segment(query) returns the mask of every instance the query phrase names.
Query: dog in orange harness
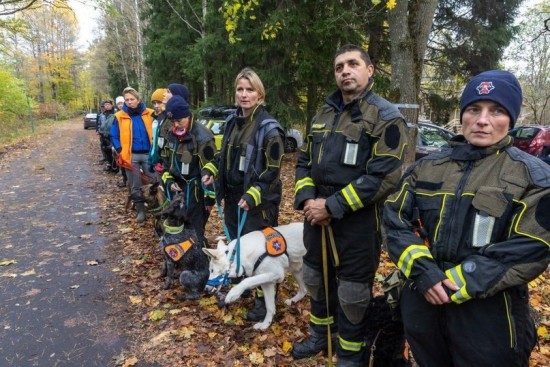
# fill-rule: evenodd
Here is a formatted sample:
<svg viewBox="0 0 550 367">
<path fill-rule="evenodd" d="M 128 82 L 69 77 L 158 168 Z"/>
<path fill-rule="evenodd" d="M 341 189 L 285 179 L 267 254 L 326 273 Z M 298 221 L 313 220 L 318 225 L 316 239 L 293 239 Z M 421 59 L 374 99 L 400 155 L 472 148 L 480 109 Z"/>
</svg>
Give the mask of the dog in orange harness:
<svg viewBox="0 0 550 367">
<path fill-rule="evenodd" d="M 275 312 L 275 304 L 276 284 L 283 281 L 286 273 L 290 270 L 299 287 L 297 294 L 284 302 L 288 305 L 300 301 L 307 293 L 302 274 L 303 257 L 306 252 L 303 241 L 303 223 L 292 223 L 290 224 L 251 232 L 241 237 L 237 248 L 237 240 L 231 241 L 228 246 L 221 239 L 216 249 L 203 249 L 210 259 L 210 281 L 226 277 L 233 278 L 245 277 L 237 285 L 233 286 L 225 298 L 225 304 L 233 303 L 240 297 L 246 289 L 262 288 L 266 304 L 266 315 L 263 321 L 255 324 L 254 329 L 264 330 L 270 326 Z"/>
</svg>

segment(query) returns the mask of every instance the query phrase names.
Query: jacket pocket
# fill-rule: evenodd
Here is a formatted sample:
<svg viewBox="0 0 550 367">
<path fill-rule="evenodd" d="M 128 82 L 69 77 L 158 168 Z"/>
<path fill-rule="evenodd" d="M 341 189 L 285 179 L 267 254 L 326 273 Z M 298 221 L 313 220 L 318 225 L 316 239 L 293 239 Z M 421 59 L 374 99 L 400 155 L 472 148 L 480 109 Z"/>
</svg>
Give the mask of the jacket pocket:
<svg viewBox="0 0 550 367">
<path fill-rule="evenodd" d="M 494 187 L 480 187 L 473 199 L 472 204 L 476 211 L 472 233 L 472 247 L 482 247 L 488 244 L 493 240 L 495 231 L 495 226 L 497 222 L 503 215 L 509 205 L 509 201 L 505 197 L 503 189 Z"/>
</svg>

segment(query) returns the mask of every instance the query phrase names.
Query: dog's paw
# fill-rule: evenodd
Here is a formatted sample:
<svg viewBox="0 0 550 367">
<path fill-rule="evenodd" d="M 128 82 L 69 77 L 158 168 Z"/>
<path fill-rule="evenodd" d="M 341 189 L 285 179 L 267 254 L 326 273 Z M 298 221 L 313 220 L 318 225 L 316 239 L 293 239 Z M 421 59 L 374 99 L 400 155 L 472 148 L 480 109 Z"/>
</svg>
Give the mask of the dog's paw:
<svg viewBox="0 0 550 367">
<path fill-rule="evenodd" d="M 226 296 L 225 299 L 225 303 L 227 304 L 231 303 L 235 301 L 239 298 L 241 294 L 238 292 L 234 290 L 237 288 L 232 288 Z"/>
<path fill-rule="evenodd" d="M 269 327 L 271 323 L 269 322 L 261 322 L 253 325 L 253 329 L 258 330 L 265 330 Z"/>
</svg>

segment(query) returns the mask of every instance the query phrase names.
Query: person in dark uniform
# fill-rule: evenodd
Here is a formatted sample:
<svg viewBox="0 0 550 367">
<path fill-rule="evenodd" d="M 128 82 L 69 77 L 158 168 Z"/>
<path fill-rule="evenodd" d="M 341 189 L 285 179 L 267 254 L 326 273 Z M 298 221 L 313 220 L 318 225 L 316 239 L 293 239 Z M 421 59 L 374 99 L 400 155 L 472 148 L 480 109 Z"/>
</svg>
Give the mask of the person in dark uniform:
<svg viewBox="0 0 550 367">
<path fill-rule="evenodd" d="M 536 342 L 536 330 L 529 312 L 528 282 L 536 278 L 547 269 L 550 259 L 550 166 L 512 146 L 512 138 L 507 134 L 519 117 L 522 101 L 522 90 L 516 77 L 507 71 L 493 70 L 481 73 L 470 80 L 463 91 L 460 102 L 460 116 L 463 134 L 452 138 L 450 150 L 425 157 L 409 168 L 396 192 L 386 200 L 384 220 L 390 257 L 407 279 L 401 295 L 400 306 L 406 336 L 416 361 L 421 366 L 518 366 L 529 367 L 529 356 Z"/>
<path fill-rule="evenodd" d="M 216 159 L 205 166 L 203 172 L 203 182 L 208 185 L 213 183 L 217 177 L 217 200 L 224 200 L 224 222 L 231 240 L 237 238 L 239 211 L 248 211 L 242 230 L 241 235 L 257 230 L 277 226 L 282 190 L 280 175 L 281 162 L 284 152 L 284 131 L 279 123 L 264 109 L 265 91 L 263 84 L 256 72 L 249 68 L 245 68 L 237 76 L 235 82 L 235 94 L 238 107 L 236 114 L 228 117 L 220 152 Z M 262 321 L 266 313 L 265 302 L 258 288 L 254 308 L 246 314 L 250 321 Z"/>
<path fill-rule="evenodd" d="M 163 171 L 161 175 L 169 200 L 179 193 L 184 194 L 188 215 L 195 228 L 199 242 L 207 246 L 204 236 L 207 216 L 204 211 L 210 210 L 214 203 L 214 199 L 205 199 L 205 193 L 201 181 L 201 169 L 215 157 L 216 149 L 211 131 L 199 123 L 195 123 L 193 116 L 186 101 L 180 95 L 174 95 L 166 105 L 165 114 L 172 127 L 167 133 L 164 147 L 167 157 L 162 159 Z"/>
<path fill-rule="evenodd" d="M 303 342 L 294 343 L 292 355 L 297 359 L 309 357 L 327 349 L 329 341 L 336 341 L 338 366 L 364 366 L 367 360 L 365 337 L 367 308 L 372 297 L 372 288 L 381 252 L 381 219 L 379 215 L 380 206 L 394 188 L 400 178 L 407 137 L 407 128 L 404 120 L 396 107 L 372 91 L 374 68 L 366 51 L 357 45 L 345 45 L 336 52 L 334 60 L 334 75 L 339 89 L 326 98 L 325 103 L 308 126 L 306 142 L 299 155 L 296 167 L 295 208 L 304 211 L 304 240 L 307 250 L 304 260 L 304 279 L 311 297 L 310 334 Z M 323 246 L 327 248 L 329 260 L 323 261 Z M 323 282 L 324 272 L 327 272 L 328 283 Z"/>
</svg>

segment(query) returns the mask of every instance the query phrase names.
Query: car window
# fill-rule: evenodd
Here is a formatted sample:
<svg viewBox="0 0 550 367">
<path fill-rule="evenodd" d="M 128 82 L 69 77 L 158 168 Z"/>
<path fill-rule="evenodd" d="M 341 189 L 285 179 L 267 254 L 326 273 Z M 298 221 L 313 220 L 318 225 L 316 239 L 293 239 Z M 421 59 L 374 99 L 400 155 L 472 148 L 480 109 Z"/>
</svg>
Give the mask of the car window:
<svg viewBox="0 0 550 367">
<path fill-rule="evenodd" d="M 539 128 L 530 127 L 528 128 L 521 128 L 517 130 L 515 137 L 518 138 L 531 139 L 537 135 L 540 130 Z"/>
<path fill-rule="evenodd" d="M 215 135 L 223 134 L 223 125 L 226 123 L 223 121 L 213 122 L 211 129 L 212 133 Z"/>
<path fill-rule="evenodd" d="M 418 140 L 419 144 L 424 146 L 441 147 L 449 147 L 448 141 L 452 136 L 444 131 L 433 127 L 419 125 L 418 130 Z"/>
</svg>

